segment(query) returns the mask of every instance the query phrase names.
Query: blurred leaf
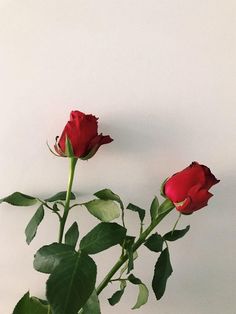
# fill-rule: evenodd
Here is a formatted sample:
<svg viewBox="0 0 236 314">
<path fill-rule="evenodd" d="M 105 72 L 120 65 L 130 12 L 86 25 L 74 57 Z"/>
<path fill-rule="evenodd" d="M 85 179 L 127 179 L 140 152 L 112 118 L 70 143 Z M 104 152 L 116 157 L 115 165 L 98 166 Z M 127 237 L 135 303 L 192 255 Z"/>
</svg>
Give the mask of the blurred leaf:
<svg viewBox="0 0 236 314">
<path fill-rule="evenodd" d="M 163 243 L 164 242 L 162 237 L 156 233 L 152 235 L 146 240 L 146 241 L 144 245 L 150 250 L 155 252 L 159 252 L 162 251 Z"/>
<path fill-rule="evenodd" d="M 145 210 L 133 204 L 129 203 L 127 207 L 127 209 L 131 210 L 132 211 L 137 212 L 139 216 L 141 222 L 143 222 L 143 221 L 145 217 Z"/>
<path fill-rule="evenodd" d="M 40 206 L 35 213 L 33 217 L 32 217 L 25 230 L 26 240 L 27 244 L 31 244 L 30 243 L 36 235 L 37 229 L 39 225 L 43 219 L 44 215 L 44 210 L 43 205 L 40 205 Z"/>
<path fill-rule="evenodd" d="M 155 266 L 154 273 L 154 275 L 152 283 L 152 287 L 155 294 L 157 300 L 161 299 L 161 298 L 164 294 L 166 287 L 167 279 L 169 278 L 173 271 L 170 261 L 169 251 L 166 247 L 161 253 L 159 257 Z"/>
<path fill-rule="evenodd" d="M 137 309 L 141 307 L 142 305 L 146 304 L 148 300 L 149 294 L 148 288 L 143 283 L 138 285 L 139 287 L 139 292 L 138 297 L 136 303 L 132 309 Z"/>
<path fill-rule="evenodd" d="M 157 197 L 155 195 L 155 197 L 152 202 L 150 209 L 151 221 L 152 221 L 157 218 L 158 214 L 159 202 Z"/>
<path fill-rule="evenodd" d="M 64 258 L 75 255 L 76 252 L 74 251 L 73 247 L 65 244 L 57 243 L 52 243 L 52 244 L 41 247 L 36 253 L 34 257 L 34 266 L 35 270 L 36 270 L 43 273 L 52 273 L 53 271 L 59 264 Z"/>
<path fill-rule="evenodd" d="M 114 223 L 110 223 L 102 222 L 92 229 L 88 234 L 84 236 L 80 243 L 80 249 L 88 253 L 89 254 L 95 254 L 102 251 L 107 249 L 117 244 L 121 244 L 124 239 L 126 235 L 126 229 L 118 224 Z"/>
<path fill-rule="evenodd" d="M 124 207 L 123 203 L 118 195 L 114 193 L 109 189 L 105 189 L 101 190 L 95 193 L 94 195 L 100 199 L 107 200 L 111 200 L 115 201 L 119 203 L 122 209 L 124 209 Z"/>
<path fill-rule="evenodd" d="M 127 273 L 129 273 L 134 267 L 133 249 L 133 245 L 135 241 L 135 237 L 130 236 L 126 236 L 124 244 L 124 249 L 126 250 L 128 257 Z"/>
<path fill-rule="evenodd" d="M 129 282 L 130 282 L 135 285 L 138 285 L 139 287 L 139 292 L 138 297 L 136 303 L 133 307 L 132 309 L 137 309 L 141 307 L 143 305 L 147 303 L 149 295 L 149 292 L 145 284 L 143 284 L 141 280 L 133 275 L 134 274 L 130 274 L 128 277 Z"/>
<path fill-rule="evenodd" d="M 53 210 L 54 212 L 58 212 L 61 210 L 58 208 L 58 204 L 56 203 L 54 203 L 53 206 Z"/>
<path fill-rule="evenodd" d="M 44 200 L 47 202 L 54 202 L 60 200 L 64 201 L 65 199 L 66 201 L 66 196 L 67 192 L 65 191 L 61 191 L 63 192 L 58 192 L 58 193 Z M 71 192 L 71 194 L 70 199 L 73 200 L 76 198 L 74 194 L 74 193 Z"/>
<path fill-rule="evenodd" d="M 60 262 L 48 279 L 46 286 L 47 286 L 46 293 L 47 298 L 54 314 L 77 314 L 79 310 L 83 307 L 94 290 L 95 286 L 96 279 L 96 275 L 97 271 L 95 262 L 87 255 L 83 251 L 70 256 L 68 256 Z"/>
<path fill-rule="evenodd" d="M 181 238 L 189 231 L 190 227 L 190 225 L 189 225 L 184 229 L 178 230 L 174 230 L 173 232 L 171 231 L 167 233 L 163 236 L 164 239 L 168 241 L 174 241 Z"/>
<path fill-rule="evenodd" d="M 109 222 L 119 217 L 120 215 L 120 210 L 117 204 L 113 201 L 109 200 L 104 200 L 96 199 L 94 200 L 93 200 L 83 204 L 88 210 L 91 214 L 100 220 L 104 222 Z"/>
<path fill-rule="evenodd" d="M 120 278 L 128 268 L 128 262 L 130 261 L 126 261 L 123 267 L 122 269 L 121 267 L 120 274 Z M 136 250 L 134 253 L 133 251 L 133 261 L 137 259 L 138 258 L 138 254 Z"/>
<path fill-rule="evenodd" d="M 75 248 L 76 245 L 79 237 L 79 231 L 77 222 L 74 222 L 68 230 L 65 235 L 65 244 L 69 245 Z"/>
<path fill-rule="evenodd" d="M 29 292 L 27 292 L 21 299 L 17 304 L 13 312 L 13 314 L 51 314 L 51 312 L 48 305 L 42 303 L 41 300 L 38 299 L 34 297 L 30 297 Z"/>
<path fill-rule="evenodd" d="M 100 306 L 98 297 L 95 289 L 92 294 L 90 296 L 86 303 L 83 307 L 83 309 L 78 313 L 81 314 L 101 314 Z"/>
<path fill-rule="evenodd" d="M 128 280 L 133 284 L 138 285 L 142 283 L 140 279 L 136 277 L 132 274 L 131 273 L 128 277 Z"/>
<path fill-rule="evenodd" d="M 6 202 L 12 205 L 19 206 L 29 206 L 33 205 L 37 203 L 37 199 L 31 196 L 29 196 L 19 192 L 16 192 L 0 200 L 0 203 L 5 202 Z"/>
<path fill-rule="evenodd" d="M 126 282 L 125 280 L 121 280 L 121 283 L 120 290 L 116 291 L 111 297 L 111 298 L 108 299 L 109 303 L 109 304 L 113 306 L 119 302 L 121 298 L 124 293 L 125 287 L 126 289 Z"/>
</svg>

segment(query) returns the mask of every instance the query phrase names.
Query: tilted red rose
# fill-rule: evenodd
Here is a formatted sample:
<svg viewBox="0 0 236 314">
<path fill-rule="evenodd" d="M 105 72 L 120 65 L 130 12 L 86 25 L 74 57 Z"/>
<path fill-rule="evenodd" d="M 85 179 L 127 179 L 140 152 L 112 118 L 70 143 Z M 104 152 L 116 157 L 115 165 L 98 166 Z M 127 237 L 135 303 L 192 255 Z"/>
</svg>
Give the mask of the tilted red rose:
<svg viewBox="0 0 236 314">
<path fill-rule="evenodd" d="M 211 172 L 209 168 L 194 161 L 190 166 L 175 174 L 165 181 L 163 188 L 163 192 L 167 198 L 168 198 L 173 202 L 175 206 L 178 211 L 184 214 L 190 214 L 198 210 L 207 205 L 209 198 L 213 196 L 208 190 L 214 185 L 218 183 L 221 180 L 216 179 L 214 175 Z"/>
<path fill-rule="evenodd" d="M 114 140 L 108 135 L 104 136 L 102 134 L 98 134 L 98 125 L 97 120 L 99 119 L 90 114 L 85 114 L 79 111 L 72 111 L 70 115 L 70 119 L 67 123 L 59 139 L 54 146 L 57 153 L 61 156 L 65 157 L 67 156 L 66 149 L 66 139 L 70 140 L 71 145 L 73 150 L 73 153 L 76 158 L 87 159 L 91 158 L 94 155 L 101 145 L 109 143 Z"/>
</svg>

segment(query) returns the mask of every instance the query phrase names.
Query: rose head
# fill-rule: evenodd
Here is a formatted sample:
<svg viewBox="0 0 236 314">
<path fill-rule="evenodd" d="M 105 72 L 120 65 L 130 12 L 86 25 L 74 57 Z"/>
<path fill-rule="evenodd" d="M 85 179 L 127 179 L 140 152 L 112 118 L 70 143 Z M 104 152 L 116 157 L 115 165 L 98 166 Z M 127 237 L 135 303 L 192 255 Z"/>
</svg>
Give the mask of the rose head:
<svg viewBox="0 0 236 314">
<path fill-rule="evenodd" d="M 208 190 L 214 185 L 219 182 L 211 172 L 209 168 L 203 165 L 198 164 L 197 162 L 193 162 L 190 166 L 175 174 L 164 182 L 163 191 L 164 195 L 172 201 L 178 211 L 184 214 L 190 214 L 198 210 L 207 205 L 209 198 L 213 196 Z"/>
<path fill-rule="evenodd" d="M 72 111 L 70 115 L 70 119 L 67 123 L 58 141 L 58 137 L 57 136 L 55 147 L 56 152 L 61 156 L 66 157 L 71 157 L 67 150 L 67 146 L 69 145 L 73 152 L 72 152 L 74 157 L 84 159 L 86 160 L 92 157 L 97 151 L 101 145 L 109 143 L 113 141 L 113 140 L 109 135 L 103 136 L 102 133 L 98 135 L 98 125 L 97 120 L 99 119 L 90 114 L 85 114 L 79 111 Z"/>
</svg>

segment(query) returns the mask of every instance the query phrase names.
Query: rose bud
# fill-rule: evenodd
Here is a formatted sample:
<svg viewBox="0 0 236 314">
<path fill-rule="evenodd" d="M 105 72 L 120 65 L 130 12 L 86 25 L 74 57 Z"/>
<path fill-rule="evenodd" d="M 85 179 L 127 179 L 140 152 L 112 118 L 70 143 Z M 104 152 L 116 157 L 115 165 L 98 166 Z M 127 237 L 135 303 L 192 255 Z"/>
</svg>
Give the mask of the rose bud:
<svg viewBox="0 0 236 314">
<path fill-rule="evenodd" d="M 183 214 L 190 214 L 198 210 L 207 205 L 209 198 L 213 196 L 208 190 L 214 185 L 218 183 L 221 180 L 217 180 L 208 167 L 201 165 L 194 161 L 190 166 L 175 174 L 164 182 L 163 189 L 163 194 L 173 202 L 177 210 Z"/>
<path fill-rule="evenodd" d="M 99 119 L 90 114 L 85 114 L 79 111 L 72 111 L 70 115 L 70 119 L 67 123 L 62 133 L 60 139 L 58 136 L 56 139 L 55 149 L 57 153 L 61 156 L 66 157 L 73 157 L 82 159 L 86 160 L 92 157 L 97 151 L 101 145 L 109 143 L 113 141 L 113 140 L 109 135 L 103 136 L 102 133 L 98 135 L 98 125 L 97 120 Z"/>
</svg>

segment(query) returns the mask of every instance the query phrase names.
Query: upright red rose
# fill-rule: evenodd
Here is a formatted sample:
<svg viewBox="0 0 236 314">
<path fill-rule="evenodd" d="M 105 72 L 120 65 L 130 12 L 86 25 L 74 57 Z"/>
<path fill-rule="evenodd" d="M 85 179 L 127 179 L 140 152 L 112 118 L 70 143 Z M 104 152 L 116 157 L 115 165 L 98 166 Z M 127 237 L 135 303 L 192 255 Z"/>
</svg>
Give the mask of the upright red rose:
<svg viewBox="0 0 236 314">
<path fill-rule="evenodd" d="M 109 143 L 113 141 L 113 140 L 109 135 L 103 136 L 102 133 L 98 135 L 98 125 L 97 120 L 99 119 L 90 114 L 85 114 L 79 111 L 72 111 L 70 115 L 70 119 L 67 123 L 59 139 L 54 146 L 56 151 L 59 155 L 64 157 L 68 157 L 68 153 L 66 151 L 66 140 L 67 138 L 70 142 L 73 150 L 73 154 L 76 158 L 87 159 L 91 158 L 97 151 L 101 145 Z"/>
<path fill-rule="evenodd" d="M 221 180 L 217 180 L 208 167 L 201 165 L 194 161 L 190 166 L 175 174 L 166 181 L 163 188 L 163 192 L 167 198 L 168 198 L 173 202 L 175 206 L 178 211 L 184 214 L 190 214 L 198 210 L 207 205 L 209 198 L 213 196 L 208 190 L 214 185 L 218 183 Z"/>
</svg>

